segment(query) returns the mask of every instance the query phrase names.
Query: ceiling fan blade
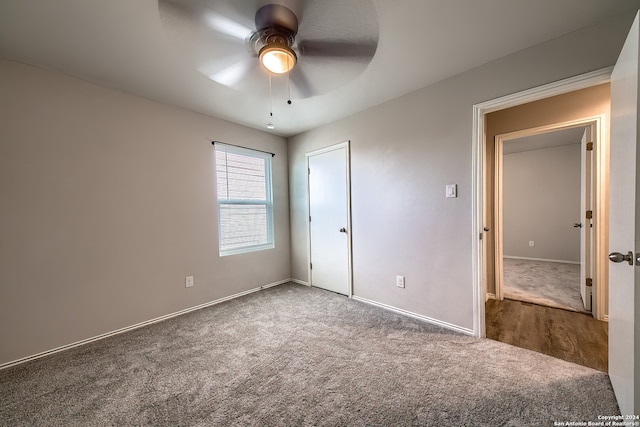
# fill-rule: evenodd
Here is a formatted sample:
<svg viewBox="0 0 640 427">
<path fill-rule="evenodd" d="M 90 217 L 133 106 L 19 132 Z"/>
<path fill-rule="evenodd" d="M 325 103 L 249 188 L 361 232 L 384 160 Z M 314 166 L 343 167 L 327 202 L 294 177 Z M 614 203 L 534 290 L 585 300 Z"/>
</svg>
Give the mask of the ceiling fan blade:
<svg viewBox="0 0 640 427">
<path fill-rule="evenodd" d="M 328 57 L 334 57 L 338 58 L 347 57 L 371 59 L 375 54 L 377 49 L 377 43 L 368 41 L 364 42 L 351 41 L 347 42 L 343 41 L 315 40 L 304 40 L 298 42 L 298 48 L 301 55 L 305 56 Z"/>
<path fill-rule="evenodd" d="M 246 40 L 253 32 L 251 29 L 239 23 L 219 14 L 211 12 L 204 16 L 208 24 L 215 30 L 222 34 L 242 40 Z"/>
<path fill-rule="evenodd" d="M 248 57 L 250 58 L 245 58 L 233 63 L 227 67 L 213 71 L 209 70 L 205 67 L 200 67 L 199 71 L 204 74 L 212 80 L 216 81 L 216 82 L 229 87 L 236 87 L 247 75 L 255 65 L 255 58 Z"/>
<path fill-rule="evenodd" d="M 204 36 L 217 37 L 221 36 L 238 40 L 243 42 L 250 37 L 254 30 L 252 24 L 228 17 L 223 11 L 211 8 L 203 0 L 159 0 L 158 5 L 160 14 L 164 25 L 170 29 L 176 30 L 180 33 L 196 33 Z"/>
<path fill-rule="evenodd" d="M 158 0 L 160 18 L 170 40 L 175 44 L 175 48 L 200 72 L 206 76 L 227 86 L 235 85 L 237 76 L 241 74 L 238 63 L 247 57 L 253 59 L 254 52 L 249 49 L 247 40 L 253 33 L 249 28 L 243 25 L 241 15 L 237 13 L 231 14 L 229 18 L 222 13 L 228 8 L 222 6 L 214 11 L 210 2 L 202 0 Z M 232 69 L 227 73 L 222 71 L 228 68 Z"/>
<path fill-rule="evenodd" d="M 214 70 L 210 69 L 200 68 L 200 72 L 215 82 L 235 90 L 243 96 L 249 95 L 267 97 L 269 92 L 269 82 L 268 75 L 264 72 L 256 59 L 252 57 L 246 57 L 220 69 Z"/>
<path fill-rule="evenodd" d="M 312 87 L 310 82 L 305 74 L 302 70 L 300 66 L 298 66 L 291 71 L 289 76 L 293 85 L 298 93 L 301 99 L 308 98 L 316 94 Z"/>
</svg>

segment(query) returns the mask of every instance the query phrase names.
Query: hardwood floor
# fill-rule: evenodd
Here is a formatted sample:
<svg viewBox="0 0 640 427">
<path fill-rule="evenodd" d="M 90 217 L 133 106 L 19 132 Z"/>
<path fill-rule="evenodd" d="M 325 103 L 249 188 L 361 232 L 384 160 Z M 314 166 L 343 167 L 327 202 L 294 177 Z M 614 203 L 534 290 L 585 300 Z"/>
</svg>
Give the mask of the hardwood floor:
<svg viewBox="0 0 640 427">
<path fill-rule="evenodd" d="M 591 315 L 580 313 L 524 302 L 506 299 L 501 301 L 491 299 L 486 302 L 486 337 L 492 339 L 535 351 L 605 372 L 608 372 L 608 323 L 594 319 Z"/>
</svg>

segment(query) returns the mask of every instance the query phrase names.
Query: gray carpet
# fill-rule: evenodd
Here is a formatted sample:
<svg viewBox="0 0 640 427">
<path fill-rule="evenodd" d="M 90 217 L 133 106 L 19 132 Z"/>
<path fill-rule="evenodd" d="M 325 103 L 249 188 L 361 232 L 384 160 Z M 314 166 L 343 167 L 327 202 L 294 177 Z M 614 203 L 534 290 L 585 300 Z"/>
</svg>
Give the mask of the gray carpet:
<svg viewBox="0 0 640 427">
<path fill-rule="evenodd" d="M 0 426 L 125 426 L 140 425 L 173 426 L 502 426 L 553 425 L 553 421 L 586 421 L 619 413 L 608 377 L 604 373 L 527 350 L 486 339 L 475 339 L 321 290 L 290 284 L 269 289 L 183 316 L 0 371 Z"/>
<path fill-rule="evenodd" d="M 503 258 L 504 284 L 503 290 L 505 298 L 534 303 L 574 311 L 585 312 L 580 293 L 580 265 L 575 264 L 528 260 Z"/>
</svg>

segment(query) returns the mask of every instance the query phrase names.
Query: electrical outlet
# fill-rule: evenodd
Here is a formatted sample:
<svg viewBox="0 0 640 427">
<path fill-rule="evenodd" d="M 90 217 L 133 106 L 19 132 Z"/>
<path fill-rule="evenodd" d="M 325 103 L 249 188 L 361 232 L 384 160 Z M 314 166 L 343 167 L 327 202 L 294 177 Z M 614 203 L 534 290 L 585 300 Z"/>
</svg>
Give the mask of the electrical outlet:
<svg viewBox="0 0 640 427">
<path fill-rule="evenodd" d="M 535 246 L 535 242 L 533 241 L 529 241 L 529 247 L 533 247 Z"/>
<path fill-rule="evenodd" d="M 185 280 L 185 287 L 190 287 L 194 286 L 194 277 L 192 276 L 187 276 Z"/>
<path fill-rule="evenodd" d="M 404 288 L 405 288 L 405 277 L 403 276 L 396 276 L 396 283 L 397 287 Z"/>
</svg>

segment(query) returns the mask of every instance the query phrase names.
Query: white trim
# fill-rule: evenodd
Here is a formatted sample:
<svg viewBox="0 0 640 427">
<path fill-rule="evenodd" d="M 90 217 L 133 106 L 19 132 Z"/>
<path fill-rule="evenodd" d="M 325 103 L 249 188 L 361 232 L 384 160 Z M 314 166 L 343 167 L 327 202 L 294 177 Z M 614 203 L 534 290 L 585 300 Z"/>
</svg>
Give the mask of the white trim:
<svg viewBox="0 0 640 427">
<path fill-rule="evenodd" d="M 283 284 L 292 282 L 299 283 L 294 278 L 284 280 L 268 284 L 229 296 L 195 306 L 145 321 L 109 332 L 75 342 L 9 362 L 0 365 L 0 370 L 12 367 L 50 355 L 76 347 L 77 347 L 127 332 L 156 323 L 186 314 L 201 309 L 215 305 L 253 293 Z"/>
<path fill-rule="evenodd" d="M 308 220 L 310 216 L 310 210 L 309 161 L 310 157 L 344 148 L 346 153 L 347 205 L 347 226 L 348 248 L 348 297 L 353 297 L 353 274 L 352 251 L 352 229 L 351 196 L 351 179 L 350 156 L 350 139 L 343 142 L 309 152 L 305 153 L 305 165 L 306 169 L 305 176 L 305 180 L 307 208 L 306 214 L 307 222 L 307 257 L 308 285 L 313 286 L 311 266 L 311 226 Z"/>
<path fill-rule="evenodd" d="M 485 303 L 490 299 L 494 299 L 494 300 L 496 299 L 496 295 L 493 293 L 486 293 L 485 299 Z"/>
<path fill-rule="evenodd" d="M 309 282 L 304 281 L 297 279 L 293 279 L 293 277 L 290 281 L 297 284 L 310 287 L 311 286 Z"/>
<path fill-rule="evenodd" d="M 594 166 L 592 170 L 592 178 L 595 184 L 593 195 L 594 199 L 592 203 L 593 214 L 592 253 L 591 258 L 593 262 L 593 282 L 597 285 L 592 291 L 597 293 L 591 308 L 594 317 L 599 320 L 608 319 L 608 308 L 604 301 L 608 301 L 609 283 L 608 273 L 609 263 L 608 257 L 609 249 L 609 162 L 609 137 L 608 120 L 602 115 L 596 129 L 594 152 Z"/>
<path fill-rule="evenodd" d="M 473 307 L 474 323 L 473 321 L 474 334 L 479 337 L 486 337 L 484 297 L 486 293 L 486 285 L 483 275 L 484 256 L 482 248 L 484 242 L 479 237 L 483 228 L 484 198 L 483 190 L 485 130 L 484 115 L 491 112 L 569 92 L 609 82 L 613 66 L 602 69 L 505 96 L 473 105 L 472 153 L 472 222 L 472 262 L 473 294 L 475 303 Z"/>
<path fill-rule="evenodd" d="M 474 113 L 481 109 L 480 119 L 485 114 L 504 109 L 571 92 L 609 82 L 613 68 L 612 66 L 597 70 L 526 90 L 490 100 L 474 105 Z M 481 119 L 479 125 L 484 130 L 484 125 Z"/>
<path fill-rule="evenodd" d="M 352 299 L 371 305 L 391 311 L 405 316 L 410 317 L 432 324 L 467 335 L 475 335 L 473 330 L 428 317 L 381 303 L 357 296 L 353 295 Z"/>
<path fill-rule="evenodd" d="M 493 210 L 494 222 L 493 226 L 494 232 L 494 272 L 493 276 L 495 281 L 494 291 L 497 299 L 501 301 L 504 297 L 503 292 L 504 273 L 503 258 L 504 232 L 503 219 L 504 199 L 503 195 L 504 191 L 503 184 L 503 163 L 504 157 L 503 153 L 504 147 L 502 136 L 497 136 L 495 145 L 494 168 L 494 212 Z"/>
<path fill-rule="evenodd" d="M 473 330 L 476 337 L 486 337 L 485 312 L 485 301 L 483 301 L 486 291 L 484 260 L 484 253 L 483 249 L 486 239 L 484 235 L 484 210 L 483 206 L 484 200 L 484 158 L 485 154 L 484 143 L 484 121 L 485 107 L 481 104 L 473 106 L 472 153 L 472 260 L 472 277 L 473 307 Z"/>
<path fill-rule="evenodd" d="M 503 255 L 503 258 L 524 260 L 539 261 L 556 263 L 575 264 L 580 265 L 580 262 L 578 261 L 557 260 L 553 259 L 535 258 L 529 257 L 509 256 Z"/>
<path fill-rule="evenodd" d="M 337 150 L 344 148 L 349 148 L 349 146 L 350 140 L 349 140 L 329 146 L 325 147 L 309 152 L 305 153 L 305 156 L 308 157 L 325 153 Z"/>
</svg>

